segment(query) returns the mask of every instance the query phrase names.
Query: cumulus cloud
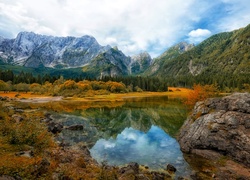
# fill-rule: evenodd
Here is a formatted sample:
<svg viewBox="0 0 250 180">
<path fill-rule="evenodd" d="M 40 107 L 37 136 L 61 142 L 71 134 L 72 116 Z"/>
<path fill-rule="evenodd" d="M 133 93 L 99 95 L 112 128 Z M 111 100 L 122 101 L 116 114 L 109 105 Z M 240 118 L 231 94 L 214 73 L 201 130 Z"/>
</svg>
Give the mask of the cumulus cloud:
<svg viewBox="0 0 250 180">
<path fill-rule="evenodd" d="M 188 35 L 191 37 L 197 38 L 198 37 L 203 37 L 208 36 L 212 33 L 208 30 L 206 29 L 195 29 L 197 30 L 192 30 Z"/>
<path fill-rule="evenodd" d="M 198 43 L 205 39 L 206 38 L 211 35 L 211 32 L 209 30 L 205 29 L 197 29 L 195 30 L 191 30 L 193 31 L 189 32 L 188 37 L 189 35 L 189 41 L 194 43 Z"/>
<path fill-rule="evenodd" d="M 173 1 L 151 0 L 125 0 L 94 0 L 45 0 L 41 1 L 23 0 L 0 0 L 0 36 L 6 35 L 12 38 L 20 31 L 31 31 L 42 34 L 58 36 L 82 36 L 87 34 L 94 36 L 101 45 L 106 45 L 110 43 L 113 46 L 118 46 L 126 55 L 133 55 L 142 51 L 148 51 L 151 55 L 156 56 L 163 52 L 167 48 L 177 43 L 186 39 L 189 32 L 195 29 L 206 29 L 214 33 L 241 27 L 250 22 L 250 6 L 247 0 L 220 0 L 212 2 L 204 0 L 177 0 Z"/>
</svg>

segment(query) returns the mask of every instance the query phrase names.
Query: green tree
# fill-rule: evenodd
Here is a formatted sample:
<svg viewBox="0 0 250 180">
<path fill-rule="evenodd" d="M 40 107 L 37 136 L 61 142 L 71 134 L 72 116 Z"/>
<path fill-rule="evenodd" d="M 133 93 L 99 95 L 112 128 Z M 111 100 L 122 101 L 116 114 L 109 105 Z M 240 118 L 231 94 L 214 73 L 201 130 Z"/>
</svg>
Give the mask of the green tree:
<svg viewBox="0 0 250 180">
<path fill-rule="evenodd" d="M 37 83 L 34 83 L 30 85 L 30 91 L 37 94 L 40 93 L 42 93 L 42 86 L 41 85 Z"/>
<path fill-rule="evenodd" d="M 15 87 L 18 92 L 26 92 L 26 94 L 29 90 L 29 84 L 23 83 L 18 83 L 20 84 L 16 84 Z"/>
<path fill-rule="evenodd" d="M 5 92 L 7 87 L 7 83 L 6 83 L 2 80 L 0 80 L 0 90 Z"/>
</svg>

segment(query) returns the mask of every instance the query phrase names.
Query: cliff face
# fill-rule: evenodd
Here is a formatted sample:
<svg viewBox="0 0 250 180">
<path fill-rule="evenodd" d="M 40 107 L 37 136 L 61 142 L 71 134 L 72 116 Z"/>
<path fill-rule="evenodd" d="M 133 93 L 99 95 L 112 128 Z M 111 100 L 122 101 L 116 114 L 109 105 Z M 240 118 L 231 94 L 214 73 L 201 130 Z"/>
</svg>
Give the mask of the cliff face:
<svg viewBox="0 0 250 180">
<path fill-rule="evenodd" d="M 132 60 L 130 68 L 132 70 L 130 70 L 132 74 L 136 74 L 144 72 L 152 63 L 152 61 L 153 61 L 151 57 L 147 52 L 142 52 L 144 53 L 141 53 L 132 57 L 131 60 Z"/>
<path fill-rule="evenodd" d="M 200 154 L 201 151 L 203 151 L 203 156 L 207 157 L 214 158 L 215 157 L 208 153 L 215 152 L 227 156 L 240 163 L 243 164 L 249 168 L 250 166 L 250 93 L 237 93 L 221 98 L 215 98 L 209 99 L 205 101 L 196 103 L 192 114 L 186 121 L 181 129 L 180 134 L 178 140 L 180 144 L 182 151 L 186 153 Z"/>
</svg>

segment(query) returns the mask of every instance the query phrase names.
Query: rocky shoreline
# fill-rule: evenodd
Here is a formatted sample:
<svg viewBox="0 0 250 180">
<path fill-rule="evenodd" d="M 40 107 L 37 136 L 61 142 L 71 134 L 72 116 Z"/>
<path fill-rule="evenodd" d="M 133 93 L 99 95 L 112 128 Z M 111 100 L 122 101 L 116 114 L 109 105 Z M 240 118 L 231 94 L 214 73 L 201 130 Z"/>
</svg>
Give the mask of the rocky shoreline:
<svg viewBox="0 0 250 180">
<path fill-rule="evenodd" d="M 51 149 L 46 149 L 39 153 L 42 157 L 38 156 L 38 152 L 34 152 L 34 147 L 28 145 L 24 150 L 18 151 L 14 151 L 12 156 L 17 158 L 19 157 L 32 161 L 35 159 L 40 159 L 35 166 L 31 168 L 30 176 L 35 179 L 43 179 L 44 177 L 56 180 L 67 179 L 65 180 L 84 179 L 116 179 L 123 180 L 138 179 L 145 180 L 152 179 L 156 180 L 161 179 L 171 179 L 175 178 L 182 179 L 190 179 L 187 177 L 176 177 L 175 173 L 177 169 L 170 164 L 166 164 L 165 169 L 158 171 L 152 170 L 147 167 L 134 162 L 128 164 L 120 167 L 114 166 L 110 166 L 105 162 L 99 164 L 92 158 L 87 146 L 82 143 L 72 146 L 67 145 L 62 142 L 57 142 L 55 147 Z M 27 121 L 28 114 L 31 114 L 32 118 L 36 119 L 37 124 L 43 126 L 45 125 L 52 136 L 56 136 L 64 129 L 73 131 L 84 128 L 80 125 L 76 125 L 64 127 L 63 125 L 55 121 L 48 112 L 40 109 L 33 109 L 29 106 L 25 107 L 17 106 L 15 99 L 4 97 L 0 97 L 1 103 L 9 117 L 8 118 L 12 124 L 17 125 Z M 5 172 L 4 168 L 9 169 L 7 167 L 2 167 L 4 171 L 0 171 L 0 180 L 27 179 L 18 173 L 12 172 L 1 174 L 1 172 Z M 34 115 L 38 112 L 39 115 Z"/>
<path fill-rule="evenodd" d="M 154 171 L 145 166 L 132 162 L 122 167 L 109 166 L 106 162 L 99 164 L 92 158 L 88 149 L 84 144 L 79 144 L 74 146 L 70 146 L 61 142 L 57 143 L 56 147 L 51 150 L 42 152 L 44 156 L 36 165 L 32 170 L 34 178 L 40 179 L 48 173 L 50 178 L 55 180 L 64 179 L 80 179 L 84 176 L 84 179 L 119 179 L 123 180 L 138 179 L 144 180 L 153 179 L 155 180 L 162 179 L 239 179 L 246 180 L 250 178 L 250 93 L 238 93 L 225 97 L 208 99 L 202 102 L 198 102 L 194 108 L 191 115 L 188 117 L 180 131 L 178 139 L 182 150 L 185 154 L 185 158 L 192 168 L 194 172 L 188 177 L 175 177 L 176 168 L 167 164 L 165 170 L 161 171 Z M 1 102 L 4 103 L 4 107 L 9 113 L 11 110 L 10 118 L 12 123 L 17 124 L 25 121 L 27 111 L 32 113 L 34 109 L 18 107 L 14 106 L 15 99 L 0 97 Z M 49 113 L 43 112 L 42 116 L 36 117 L 38 122 L 47 126 L 47 130 L 55 136 L 64 129 L 75 131 L 73 130 L 83 129 L 82 125 L 76 125 L 65 127 L 51 118 Z M 27 158 L 31 160 L 37 156 L 32 147 L 27 150 L 18 151 L 14 152 L 14 156 Z M 12 176 L 8 174 L 0 174 L 0 180 L 17 179 L 23 179 L 19 176 Z"/>
<path fill-rule="evenodd" d="M 213 98 L 200 102 L 196 103 L 192 113 L 185 122 L 180 131 L 178 139 L 182 151 L 194 157 L 202 157 L 213 163 L 215 169 L 205 173 L 212 178 L 213 177 L 219 179 L 250 179 L 250 93 L 236 93 L 222 98 Z"/>
</svg>

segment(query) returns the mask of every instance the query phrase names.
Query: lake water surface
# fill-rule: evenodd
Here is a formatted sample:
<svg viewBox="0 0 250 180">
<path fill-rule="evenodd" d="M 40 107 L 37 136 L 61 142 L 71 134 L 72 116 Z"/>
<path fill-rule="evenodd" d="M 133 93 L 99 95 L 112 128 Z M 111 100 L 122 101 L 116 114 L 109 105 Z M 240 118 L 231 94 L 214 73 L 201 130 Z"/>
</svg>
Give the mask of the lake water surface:
<svg viewBox="0 0 250 180">
<path fill-rule="evenodd" d="M 63 141 L 72 145 L 79 143 L 84 143 L 89 147 L 92 157 L 96 159 L 99 163 L 106 162 L 111 165 L 124 165 L 130 162 L 136 162 L 156 170 L 165 169 L 167 164 L 173 164 L 177 169 L 177 175 L 188 175 L 191 171 L 189 166 L 184 159 L 178 143 L 175 138 L 175 136 L 186 118 L 187 112 L 180 99 L 170 99 L 166 96 L 158 97 L 136 98 L 128 99 L 124 102 L 117 102 L 117 106 L 114 102 L 105 102 L 96 102 L 87 108 L 78 108 L 82 105 L 76 106 L 69 112 L 53 113 L 53 118 L 60 122 L 65 126 L 79 125 L 83 125 L 83 129 L 74 131 L 67 129 L 63 130 L 59 135 L 58 140 Z"/>
</svg>

